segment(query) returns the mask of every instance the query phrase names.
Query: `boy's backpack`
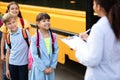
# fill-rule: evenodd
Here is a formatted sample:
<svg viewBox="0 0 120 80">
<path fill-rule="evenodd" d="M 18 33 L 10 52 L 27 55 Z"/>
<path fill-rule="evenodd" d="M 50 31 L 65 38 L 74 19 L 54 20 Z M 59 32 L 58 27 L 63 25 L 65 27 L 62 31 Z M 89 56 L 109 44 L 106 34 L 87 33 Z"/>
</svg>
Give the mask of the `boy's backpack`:
<svg viewBox="0 0 120 80">
<path fill-rule="evenodd" d="M 28 52 L 28 68 L 30 70 L 32 68 L 32 64 L 33 64 L 33 57 L 32 57 L 32 54 L 29 48 L 29 52 Z M 51 34 L 53 35 L 53 39 L 54 39 L 53 45 L 55 42 L 56 41 L 56 37 L 54 33 Z M 36 37 L 36 45 L 39 50 L 39 48 L 37 44 L 37 37 Z M 39 37 L 39 38 L 41 38 Z M 40 35 L 39 35 L 40 36 Z"/>
</svg>

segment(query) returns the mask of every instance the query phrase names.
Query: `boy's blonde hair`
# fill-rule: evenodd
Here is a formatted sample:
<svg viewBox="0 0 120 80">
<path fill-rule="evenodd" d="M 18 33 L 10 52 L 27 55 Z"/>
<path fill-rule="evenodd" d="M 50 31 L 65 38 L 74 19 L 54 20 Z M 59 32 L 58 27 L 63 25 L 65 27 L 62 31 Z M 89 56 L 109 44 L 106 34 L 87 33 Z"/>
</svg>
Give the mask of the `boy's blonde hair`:
<svg viewBox="0 0 120 80">
<path fill-rule="evenodd" d="M 4 23 L 9 22 L 12 18 L 16 19 L 17 18 L 13 15 L 15 14 L 9 13 L 5 13 L 7 14 L 4 14 L 3 18 L 2 18 Z"/>
</svg>

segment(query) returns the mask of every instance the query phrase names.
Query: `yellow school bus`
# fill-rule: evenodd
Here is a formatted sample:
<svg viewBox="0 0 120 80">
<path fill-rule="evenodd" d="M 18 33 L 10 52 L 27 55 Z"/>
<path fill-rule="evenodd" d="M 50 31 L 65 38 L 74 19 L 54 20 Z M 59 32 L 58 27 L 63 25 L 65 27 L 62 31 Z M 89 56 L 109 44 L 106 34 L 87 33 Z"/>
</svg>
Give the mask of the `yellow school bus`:
<svg viewBox="0 0 120 80">
<path fill-rule="evenodd" d="M 87 0 L 49 0 L 51 1 L 47 0 L 19 0 L 20 11 L 21 11 L 23 17 L 31 23 L 31 25 L 34 25 L 35 23 L 35 19 L 37 14 L 41 12 L 46 12 L 51 16 L 51 20 L 52 30 L 58 34 L 58 36 L 62 36 L 63 38 L 69 36 L 74 36 L 72 35 L 77 34 L 86 31 L 86 16 L 85 12 L 86 8 L 85 5 L 86 7 L 85 1 Z M 58 37 L 59 51 L 58 62 L 64 64 L 66 59 L 65 59 L 67 55 L 69 59 L 74 61 L 77 62 L 78 62 L 76 58 L 75 57 L 75 51 L 62 42 L 60 37 Z M 4 1 L 0 1 L 0 12 L 5 13 L 7 6 L 9 0 L 2 0 Z M 33 29 L 32 27 L 33 31 L 35 31 L 34 28 Z"/>
</svg>

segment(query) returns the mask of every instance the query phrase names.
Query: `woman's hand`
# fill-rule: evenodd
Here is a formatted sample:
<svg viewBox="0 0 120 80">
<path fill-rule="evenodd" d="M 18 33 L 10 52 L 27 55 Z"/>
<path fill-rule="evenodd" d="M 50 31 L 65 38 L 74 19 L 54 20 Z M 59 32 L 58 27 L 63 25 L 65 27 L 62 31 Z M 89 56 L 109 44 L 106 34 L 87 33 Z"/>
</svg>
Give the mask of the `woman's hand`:
<svg viewBox="0 0 120 80">
<path fill-rule="evenodd" d="M 84 32 L 79 34 L 79 38 L 80 37 L 85 41 L 87 41 L 88 37 L 88 34 L 86 33 L 90 32 L 91 29 L 88 29 L 88 30 Z"/>
<path fill-rule="evenodd" d="M 87 41 L 88 37 L 88 34 L 86 33 L 82 33 L 78 36 L 80 37 L 85 41 Z"/>
</svg>

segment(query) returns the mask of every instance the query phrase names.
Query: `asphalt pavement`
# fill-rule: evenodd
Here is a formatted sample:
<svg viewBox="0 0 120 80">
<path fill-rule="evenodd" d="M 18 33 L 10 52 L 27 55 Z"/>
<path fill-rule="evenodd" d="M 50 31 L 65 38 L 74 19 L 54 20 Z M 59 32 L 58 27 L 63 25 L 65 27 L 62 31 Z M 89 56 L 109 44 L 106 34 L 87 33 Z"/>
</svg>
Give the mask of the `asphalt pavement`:
<svg viewBox="0 0 120 80">
<path fill-rule="evenodd" d="M 55 80 L 84 80 L 84 76 L 86 68 L 86 67 L 80 64 L 73 61 L 68 60 L 65 64 L 60 64 L 59 62 L 57 66 Z"/>
</svg>

